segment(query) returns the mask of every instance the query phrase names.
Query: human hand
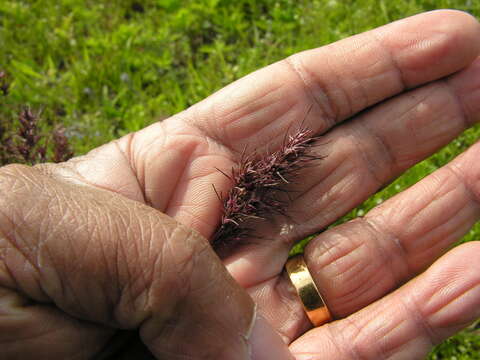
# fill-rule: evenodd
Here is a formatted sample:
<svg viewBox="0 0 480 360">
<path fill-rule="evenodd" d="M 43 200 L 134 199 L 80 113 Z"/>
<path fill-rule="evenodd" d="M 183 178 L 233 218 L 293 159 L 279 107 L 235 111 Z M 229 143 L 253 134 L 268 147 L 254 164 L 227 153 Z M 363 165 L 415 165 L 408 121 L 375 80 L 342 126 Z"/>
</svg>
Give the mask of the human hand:
<svg viewBox="0 0 480 360">
<path fill-rule="evenodd" d="M 0 359 L 104 359 L 125 342 L 133 348 L 123 346 L 123 358 L 153 358 L 129 339 L 136 329 L 144 343 L 157 358 L 178 359 L 184 354 L 194 354 L 199 358 L 245 359 L 256 353 L 250 337 L 264 330 L 256 319 L 253 301 L 228 273 L 206 239 L 167 216 L 145 205 L 109 191 L 89 186 L 83 186 L 57 173 L 59 168 L 48 164 L 34 168 L 12 164 L 0 169 L 0 290 Z"/>
<path fill-rule="evenodd" d="M 454 161 L 410 189 L 373 210 L 366 216 L 322 233 L 305 250 L 306 261 L 336 321 L 312 330 L 300 303 L 283 271 L 289 250 L 294 242 L 329 225 L 403 171 L 441 147 L 477 120 L 480 65 L 477 61 L 479 26 L 471 17 L 459 12 L 435 12 L 417 16 L 314 50 L 302 53 L 247 76 L 180 114 L 116 141 L 62 165 L 39 166 L 36 171 L 41 171 L 69 188 L 84 189 L 108 196 L 101 188 L 118 194 L 118 202 L 136 219 L 148 209 L 128 199 L 149 205 L 210 239 L 221 217 L 221 208 L 211 185 L 225 193 L 232 184 L 215 168 L 228 169 L 235 165 L 242 150 L 272 151 L 281 144 L 286 132 L 302 123 L 322 137 L 321 145 L 312 150 L 325 157 L 303 177 L 301 184 L 292 185 L 292 194 L 298 194 L 290 205 L 288 218 L 278 217 L 269 222 L 259 223 L 256 232 L 263 241 L 248 241 L 223 260 L 231 274 L 250 294 L 257 304 L 259 311 L 290 345 L 290 350 L 297 359 L 325 358 L 348 359 L 358 356 L 366 358 L 422 358 L 433 344 L 452 334 L 477 317 L 480 300 L 478 268 L 474 257 L 479 243 L 464 244 L 436 261 L 478 218 L 476 178 L 480 171 L 474 160 L 480 148 L 476 145 Z M 290 358 L 287 350 L 263 322 L 257 340 L 267 359 Z M 78 332 L 99 343 L 107 337 L 95 327 Z M 75 292 L 94 293 L 83 278 Z M 178 356 L 190 354 L 194 347 L 177 348 Z M 83 267 L 80 273 L 92 280 L 93 269 Z M 150 344 L 161 358 L 163 344 Z M 222 309 L 218 305 L 202 315 L 214 315 Z M 71 314 L 85 318 L 85 302 L 80 310 Z M 138 269 L 149 264 L 134 256 Z M 182 333 L 187 328 L 180 326 L 169 330 Z M 76 238 L 66 233 L 67 244 Z M 88 231 L 85 242 L 93 235 Z M 435 261 L 426 272 L 419 274 Z"/>
</svg>

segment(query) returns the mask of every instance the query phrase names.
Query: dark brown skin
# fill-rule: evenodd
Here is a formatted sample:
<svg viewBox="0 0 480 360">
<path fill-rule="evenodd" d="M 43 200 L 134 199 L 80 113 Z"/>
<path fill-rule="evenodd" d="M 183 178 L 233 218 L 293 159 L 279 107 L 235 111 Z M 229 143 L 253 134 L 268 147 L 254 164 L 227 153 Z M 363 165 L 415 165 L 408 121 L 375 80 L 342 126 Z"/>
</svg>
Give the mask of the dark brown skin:
<svg viewBox="0 0 480 360">
<path fill-rule="evenodd" d="M 228 274 L 205 239 L 194 231 L 183 226 L 161 212 L 112 192 L 87 186 L 81 186 L 60 179 L 48 173 L 51 166 L 32 168 L 8 165 L 0 170 L 0 185 L 3 190 L 0 202 L 1 255 L 0 272 L 2 315 L 0 323 L 2 348 L 2 358 L 85 358 L 89 358 L 101 349 L 117 329 L 138 329 L 142 339 L 158 358 L 194 354 L 200 358 L 233 358 L 244 359 L 248 352 L 248 339 L 254 320 L 254 303 Z M 44 345 L 46 341 L 59 344 L 53 348 Z"/>
<path fill-rule="evenodd" d="M 8 167 L 0 170 L 0 260 L 1 311 L 0 322 L 0 346 L 9 359 L 42 358 L 89 358 L 104 346 L 117 328 L 139 329 L 143 341 L 159 359 L 225 359 L 248 358 L 245 342 L 253 317 L 252 297 L 264 319 L 257 321 L 249 340 L 255 359 L 422 359 L 433 346 L 480 316 L 480 244 L 474 241 L 446 252 L 480 217 L 479 199 L 480 149 L 478 143 L 454 161 L 361 218 L 322 233 L 306 247 L 305 259 L 337 321 L 313 330 L 282 271 L 290 247 L 305 236 L 328 226 L 392 179 L 454 138 L 480 118 L 480 26 L 474 18 L 462 12 L 444 11 L 418 15 L 318 49 L 300 53 L 243 78 L 182 113 L 63 164 L 35 167 Z M 287 211 L 289 216 L 260 223 L 255 230 L 266 242 L 251 241 L 223 260 L 223 264 L 244 291 L 232 281 L 205 239 L 210 239 L 221 220 L 221 207 L 211 185 L 226 194 L 232 184 L 214 168 L 228 169 L 238 163 L 238 155 L 251 143 L 258 152 L 275 151 L 281 144 L 287 130 L 302 123 L 325 141 L 317 155 L 327 155 L 318 165 L 305 171 L 301 183 L 291 185 L 296 195 Z"/>
</svg>

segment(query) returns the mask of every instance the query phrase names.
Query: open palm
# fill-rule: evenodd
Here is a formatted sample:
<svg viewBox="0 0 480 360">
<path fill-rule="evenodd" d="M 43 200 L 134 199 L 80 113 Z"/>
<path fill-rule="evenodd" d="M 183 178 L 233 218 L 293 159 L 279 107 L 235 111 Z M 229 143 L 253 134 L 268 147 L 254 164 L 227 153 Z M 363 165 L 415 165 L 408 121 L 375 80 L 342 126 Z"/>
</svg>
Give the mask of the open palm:
<svg viewBox="0 0 480 360">
<path fill-rule="evenodd" d="M 263 239 L 247 241 L 223 259 L 232 276 L 253 296 L 261 315 L 281 334 L 296 359 L 341 359 L 364 358 L 414 359 L 423 357 L 432 346 L 464 327 L 479 315 L 480 293 L 479 244 L 475 242 L 462 245 L 442 256 L 479 218 L 480 147 L 475 145 L 452 162 L 402 193 L 377 207 L 365 216 L 324 232 L 310 243 L 305 250 L 306 262 L 336 321 L 312 330 L 299 301 L 283 271 L 289 251 L 295 242 L 328 226 L 411 166 L 433 153 L 478 120 L 480 112 L 480 62 L 476 60 L 480 50 L 480 25 L 471 17 L 461 12 L 437 11 L 402 20 L 321 48 L 300 53 L 249 75 L 181 113 L 104 146 L 52 170 L 69 179 L 112 191 L 155 208 L 210 239 L 219 223 L 222 210 L 212 186 L 225 194 L 232 184 L 217 169 L 229 169 L 237 164 L 243 150 L 264 153 L 276 150 L 289 131 L 305 125 L 322 139 L 311 151 L 325 158 L 308 168 L 292 189 L 288 217 L 277 216 L 269 221 L 259 222 L 255 232 Z M 284 350 L 277 338 L 262 339 L 271 359 Z"/>
</svg>

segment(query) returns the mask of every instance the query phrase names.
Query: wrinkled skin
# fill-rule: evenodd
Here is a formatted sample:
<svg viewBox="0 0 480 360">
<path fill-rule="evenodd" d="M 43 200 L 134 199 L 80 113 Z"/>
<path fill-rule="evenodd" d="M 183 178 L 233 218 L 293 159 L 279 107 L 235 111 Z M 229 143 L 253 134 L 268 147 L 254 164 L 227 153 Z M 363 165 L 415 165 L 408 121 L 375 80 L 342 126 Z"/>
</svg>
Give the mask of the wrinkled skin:
<svg viewBox="0 0 480 360">
<path fill-rule="evenodd" d="M 241 79 L 181 113 L 63 164 L 28 167 L 9 166 L 0 170 L 0 316 L 0 344 L 9 359 L 42 358 L 87 359 L 106 348 L 118 329 L 139 329 L 140 339 L 158 359 L 244 359 L 251 350 L 255 359 L 422 359 L 433 346 L 480 317 L 480 244 L 473 241 L 446 252 L 479 219 L 480 173 L 480 145 L 476 144 L 453 161 L 360 218 L 320 233 L 305 249 L 305 260 L 336 320 L 313 330 L 282 269 L 294 242 L 326 227 L 410 167 L 439 149 L 480 119 L 480 26 L 473 17 L 457 11 L 438 11 L 414 16 L 318 49 L 299 53 Z M 221 208 L 211 185 L 225 193 L 232 184 L 214 168 L 229 169 L 236 164 L 243 150 L 272 151 L 301 123 L 323 138 L 311 151 L 325 158 L 307 169 L 291 190 L 294 195 L 287 216 L 256 224 L 256 231 L 262 239 L 248 241 L 221 257 L 234 282 L 208 244 L 221 216 Z M 253 325 L 255 308 L 247 293 L 252 297 L 260 320 Z"/>
</svg>

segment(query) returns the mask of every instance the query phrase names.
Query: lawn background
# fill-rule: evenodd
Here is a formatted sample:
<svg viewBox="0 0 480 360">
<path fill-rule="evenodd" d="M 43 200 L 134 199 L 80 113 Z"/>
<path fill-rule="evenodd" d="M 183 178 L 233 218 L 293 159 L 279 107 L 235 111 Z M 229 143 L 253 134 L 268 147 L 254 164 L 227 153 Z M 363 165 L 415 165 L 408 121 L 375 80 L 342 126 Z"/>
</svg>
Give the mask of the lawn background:
<svg viewBox="0 0 480 360">
<path fill-rule="evenodd" d="M 10 96 L 0 98 L 0 121 L 14 121 L 20 107 L 27 105 L 36 110 L 42 110 L 42 130 L 48 132 L 58 123 L 64 124 L 76 154 L 81 154 L 101 144 L 182 110 L 243 75 L 301 50 L 317 47 L 416 13 L 439 8 L 453 8 L 467 11 L 480 19 L 480 1 L 428 0 L 383 1 L 363 0 L 330 1 L 312 0 L 214 0 L 196 1 L 156 0 L 44 0 L 38 1 L 0 0 L 0 71 L 6 71 L 10 84 Z M 443 165 L 469 146 L 479 137 L 479 126 L 469 130 L 436 154 L 415 167 L 345 217 L 341 221 L 366 213 L 369 209 Z M 472 327 L 441 345 L 430 355 L 430 359 L 480 359 L 480 332 Z M 480 238 L 478 223 L 462 241 Z"/>
</svg>

